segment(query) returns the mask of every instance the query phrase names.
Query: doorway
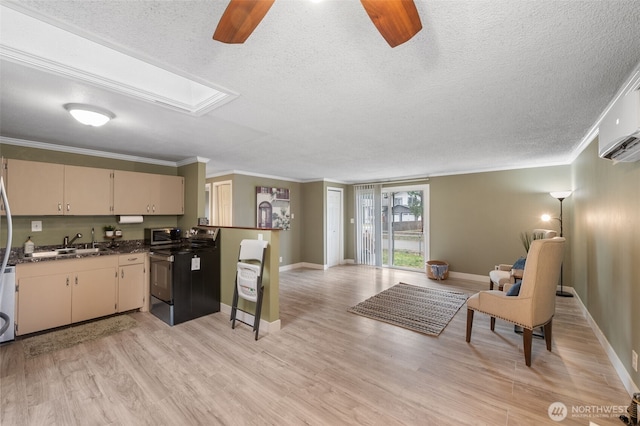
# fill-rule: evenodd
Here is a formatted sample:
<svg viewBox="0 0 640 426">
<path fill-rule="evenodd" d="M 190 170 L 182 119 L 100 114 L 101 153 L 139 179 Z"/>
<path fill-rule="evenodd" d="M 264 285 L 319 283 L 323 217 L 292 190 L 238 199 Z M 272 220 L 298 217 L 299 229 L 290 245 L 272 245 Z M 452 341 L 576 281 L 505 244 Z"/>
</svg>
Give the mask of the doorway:
<svg viewBox="0 0 640 426">
<path fill-rule="evenodd" d="M 211 225 L 220 226 L 232 226 L 232 181 L 228 181 L 214 182 L 212 188 L 211 201 L 212 205 L 211 210 L 211 219 L 210 221 Z"/>
<path fill-rule="evenodd" d="M 405 185 L 401 186 L 363 185 L 355 187 L 356 199 L 356 262 L 362 264 L 425 271 L 425 261 L 428 257 L 428 217 L 429 185 Z"/>
</svg>

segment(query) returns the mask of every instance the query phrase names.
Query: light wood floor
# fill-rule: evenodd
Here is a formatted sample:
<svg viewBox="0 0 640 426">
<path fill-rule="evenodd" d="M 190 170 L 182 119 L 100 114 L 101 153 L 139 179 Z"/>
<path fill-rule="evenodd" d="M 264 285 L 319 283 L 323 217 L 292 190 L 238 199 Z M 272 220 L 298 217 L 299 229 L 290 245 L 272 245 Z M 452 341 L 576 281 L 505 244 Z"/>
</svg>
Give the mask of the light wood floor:
<svg viewBox="0 0 640 426">
<path fill-rule="evenodd" d="M 563 402 L 571 411 L 573 406 L 627 406 L 629 397 L 573 299 L 558 298 L 552 352 L 547 352 L 543 340 L 533 339 L 532 368 L 525 367 L 521 338 L 508 323 L 498 321 L 495 334 L 489 330 L 489 318 L 476 313 L 471 345 L 465 342 L 466 306 L 462 307 L 439 337 L 431 337 L 346 312 L 347 308 L 401 281 L 412 284 L 461 290 L 470 294 L 487 287 L 483 283 L 449 280 L 442 282 L 428 280 L 423 274 L 349 265 L 324 271 L 303 269 L 280 273 L 282 330 L 254 341 L 249 326 L 241 325 L 233 331 L 226 315 L 218 313 L 169 328 L 149 313 L 132 313 L 140 326 L 109 337 L 26 360 L 20 340 L 0 347 L 0 425 L 217 425 L 302 425 L 362 424 L 367 425 L 525 425 L 556 424 L 623 424 L 616 418 L 579 418 L 571 415 L 561 423 L 552 422 L 546 413 L 551 402 Z"/>
</svg>

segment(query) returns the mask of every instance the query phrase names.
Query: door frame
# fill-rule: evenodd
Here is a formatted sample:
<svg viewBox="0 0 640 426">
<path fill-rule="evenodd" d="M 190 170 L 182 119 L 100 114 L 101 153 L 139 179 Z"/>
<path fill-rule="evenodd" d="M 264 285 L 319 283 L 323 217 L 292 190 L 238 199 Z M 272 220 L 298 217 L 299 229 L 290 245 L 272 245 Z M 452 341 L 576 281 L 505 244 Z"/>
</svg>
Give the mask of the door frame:
<svg viewBox="0 0 640 426">
<path fill-rule="evenodd" d="M 327 187 L 326 198 L 326 214 L 325 219 L 327 224 L 327 228 L 325 234 L 325 245 L 326 267 L 336 266 L 328 264 L 330 259 L 329 252 L 330 248 L 328 244 L 329 240 L 328 236 L 329 230 L 328 231 L 329 195 L 329 191 L 338 192 L 340 196 L 340 207 L 338 225 L 339 228 L 338 233 L 338 261 L 337 265 L 344 264 L 344 189 L 336 187 Z"/>
<path fill-rule="evenodd" d="M 211 219 L 210 224 L 215 225 L 221 225 L 219 216 L 218 212 L 219 194 L 219 187 L 225 185 L 229 185 L 230 195 L 230 209 L 229 213 L 230 215 L 231 223 L 227 224 L 224 224 L 224 226 L 232 226 L 233 220 L 233 184 L 232 180 L 226 180 L 224 181 L 212 182 L 212 190 L 210 194 L 211 207 Z"/>
<path fill-rule="evenodd" d="M 380 188 L 380 198 L 384 192 L 405 192 L 417 190 L 422 191 L 423 203 L 422 221 L 423 223 L 423 236 L 424 258 L 425 262 L 422 266 L 422 270 L 426 271 L 426 261 L 429 260 L 430 245 L 429 243 L 430 239 L 429 226 L 430 221 L 429 216 L 430 209 L 429 206 L 429 183 L 412 184 L 402 183 L 400 184 L 389 184 Z M 393 264 L 384 265 L 380 262 L 379 266 L 395 269 L 418 270 L 411 268 L 404 268 L 391 265 Z M 380 238 L 380 247 L 377 247 L 381 253 L 384 248 L 382 245 L 382 238 Z M 389 241 L 392 236 L 390 232 Z"/>
</svg>

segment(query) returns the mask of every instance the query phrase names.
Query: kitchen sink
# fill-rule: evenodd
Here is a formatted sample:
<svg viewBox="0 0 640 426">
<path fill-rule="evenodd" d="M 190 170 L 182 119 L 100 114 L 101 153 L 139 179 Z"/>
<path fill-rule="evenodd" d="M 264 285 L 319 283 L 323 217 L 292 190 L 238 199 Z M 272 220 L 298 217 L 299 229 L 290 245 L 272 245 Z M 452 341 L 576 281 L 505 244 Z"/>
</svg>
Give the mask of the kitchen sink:
<svg viewBox="0 0 640 426">
<path fill-rule="evenodd" d="M 105 253 L 111 251 L 108 249 L 99 247 L 91 248 L 75 248 L 72 247 L 68 248 L 61 248 L 49 250 L 34 252 L 34 253 L 25 255 L 25 257 L 38 258 L 65 257 L 80 255 L 85 255 L 97 253 Z"/>
<path fill-rule="evenodd" d="M 105 253 L 110 251 L 110 250 L 106 248 L 96 247 L 94 248 L 90 248 L 76 249 L 74 253 L 78 255 L 90 254 L 97 253 Z"/>
</svg>

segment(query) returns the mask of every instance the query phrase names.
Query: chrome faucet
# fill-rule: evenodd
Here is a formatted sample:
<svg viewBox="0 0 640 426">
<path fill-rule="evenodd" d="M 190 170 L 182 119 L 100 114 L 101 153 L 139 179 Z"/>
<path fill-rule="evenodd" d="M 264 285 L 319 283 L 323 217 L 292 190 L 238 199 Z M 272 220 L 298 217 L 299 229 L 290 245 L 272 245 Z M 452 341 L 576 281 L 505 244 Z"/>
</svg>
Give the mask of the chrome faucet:
<svg viewBox="0 0 640 426">
<path fill-rule="evenodd" d="M 69 245 L 73 244 L 74 241 L 79 238 L 82 238 L 82 234 L 81 233 L 77 233 L 71 240 L 72 241 L 69 241 L 69 237 L 67 236 L 64 237 L 63 242 L 63 248 L 67 248 Z"/>
</svg>

